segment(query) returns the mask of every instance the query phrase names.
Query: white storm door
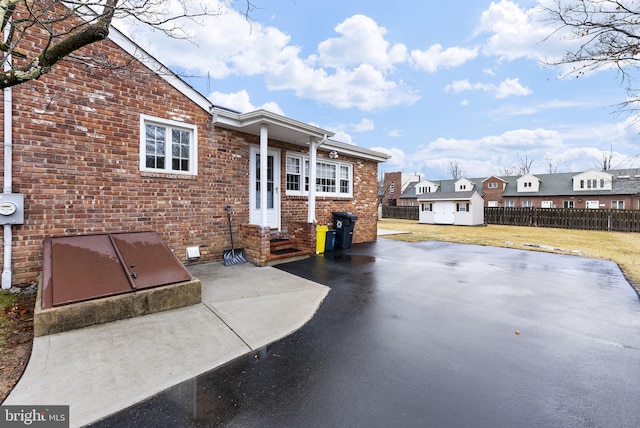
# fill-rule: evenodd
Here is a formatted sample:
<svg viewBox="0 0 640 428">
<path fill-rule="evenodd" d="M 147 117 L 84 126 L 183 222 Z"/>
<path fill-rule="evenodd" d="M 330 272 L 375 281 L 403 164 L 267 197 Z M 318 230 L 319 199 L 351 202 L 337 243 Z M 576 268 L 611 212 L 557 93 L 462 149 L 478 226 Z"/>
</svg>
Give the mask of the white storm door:
<svg viewBox="0 0 640 428">
<path fill-rule="evenodd" d="M 280 153 L 276 150 L 268 150 L 267 159 L 267 184 L 266 182 L 267 202 L 266 206 L 267 214 L 267 226 L 273 229 L 280 230 Z M 262 220 L 261 194 L 262 190 L 260 180 L 260 151 L 259 147 L 250 146 L 250 223 L 260 225 Z"/>
</svg>

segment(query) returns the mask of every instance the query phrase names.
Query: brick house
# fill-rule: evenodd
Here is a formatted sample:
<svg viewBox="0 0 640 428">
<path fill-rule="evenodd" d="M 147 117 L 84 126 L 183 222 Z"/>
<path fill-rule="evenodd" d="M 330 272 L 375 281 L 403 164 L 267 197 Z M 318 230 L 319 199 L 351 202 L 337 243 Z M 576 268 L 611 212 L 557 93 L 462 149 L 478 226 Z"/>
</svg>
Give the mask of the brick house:
<svg viewBox="0 0 640 428">
<path fill-rule="evenodd" d="M 23 223 L 5 225 L 5 253 L 9 249 L 11 258 L 5 257 L 5 270 L 14 286 L 35 282 L 42 269 L 44 237 L 148 230 L 157 232 L 180 260 L 187 263 L 186 247 L 199 247 L 199 262 L 219 260 L 230 245 L 226 206 L 232 206 L 235 247 L 244 249 L 248 260 L 260 266 L 270 262 L 270 242 L 275 236 L 295 240 L 302 251 L 314 252 L 316 224 L 331 224 L 333 211 L 349 211 L 358 216 L 353 243 L 376 240 L 377 202 L 377 167 L 388 155 L 331 140 L 332 132 L 263 110 L 240 114 L 214 105 L 113 27 L 108 40 L 83 48 L 79 55 L 102 58 L 127 66 L 120 69 L 99 68 L 73 61 L 64 61 L 40 79 L 3 91 L 3 129 L 1 137 L 11 148 L 5 152 L 5 192 L 24 197 Z M 30 44 L 40 44 L 35 28 Z"/>
<path fill-rule="evenodd" d="M 381 204 L 387 206 L 404 206 L 405 204 L 405 200 L 401 199 L 403 194 L 416 183 L 420 181 L 420 176 L 415 174 L 409 174 L 401 172 L 390 172 L 384 174 L 381 192 Z M 416 206 L 415 201 L 410 201 L 406 206 Z"/>
</svg>

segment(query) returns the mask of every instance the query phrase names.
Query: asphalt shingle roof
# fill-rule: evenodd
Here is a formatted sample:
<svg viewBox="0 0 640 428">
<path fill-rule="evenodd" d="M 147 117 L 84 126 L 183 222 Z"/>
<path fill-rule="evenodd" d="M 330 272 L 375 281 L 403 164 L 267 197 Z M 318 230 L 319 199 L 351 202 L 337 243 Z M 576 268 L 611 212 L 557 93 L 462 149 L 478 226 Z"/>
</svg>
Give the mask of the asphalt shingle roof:
<svg viewBox="0 0 640 428">
<path fill-rule="evenodd" d="M 574 191 L 572 178 L 587 171 L 576 172 L 545 174 L 531 174 L 540 180 L 539 192 L 517 192 L 517 181 L 521 176 L 495 176 L 506 183 L 503 193 L 503 197 L 542 196 L 559 196 L 636 194 L 640 194 L 640 167 L 631 169 L 624 169 L 603 171 L 613 176 L 612 190 L 593 189 Z M 455 183 L 459 180 L 449 179 L 447 180 L 423 180 L 429 181 L 440 186 L 436 193 L 446 193 L 455 192 Z M 424 196 L 416 194 L 417 181 L 409 184 L 401 196 L 402 199 L 414 199 Z M 482 195 L 482 182 L 491 177 L 466 179 L 475 184 L 473 189 Z M 460 194 L 465 192 L 456 192 Z"/>
</svg>

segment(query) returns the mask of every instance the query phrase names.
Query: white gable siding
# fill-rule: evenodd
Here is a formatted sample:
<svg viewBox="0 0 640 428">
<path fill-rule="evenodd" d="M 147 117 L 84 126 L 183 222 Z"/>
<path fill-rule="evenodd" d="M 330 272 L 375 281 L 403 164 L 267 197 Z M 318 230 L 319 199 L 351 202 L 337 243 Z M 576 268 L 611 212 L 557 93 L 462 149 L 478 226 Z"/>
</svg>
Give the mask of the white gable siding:
<svg viewBox="0 0 640 428">
<path fill-rule="evenodd" d="M 613 176 L 605 171 L 590 170 L 573 176 L 573 191 L 612 190 L 612 182 Z"/>
<path fill-rule="evenodd" d="M 439 185 L 430 181 L 424 180 L 416 184 L 415 188 L 417 196 L 418 195 L 436 192 L 438 189 Z"/>
<path fill-rule="evenodd" d="M 539 192 L 540 188 L 540 181 L 535 175 L 527 174 L 517 179 L 517 192 Z"/>
<path fill-rule="evenodd" d="M 455 182 L 455 190 L 456 192 L 463 191 L 469 191 L 474 190 L 474 183 L 469 180 L 465 178 L 462 178 Z"/>
</svg>

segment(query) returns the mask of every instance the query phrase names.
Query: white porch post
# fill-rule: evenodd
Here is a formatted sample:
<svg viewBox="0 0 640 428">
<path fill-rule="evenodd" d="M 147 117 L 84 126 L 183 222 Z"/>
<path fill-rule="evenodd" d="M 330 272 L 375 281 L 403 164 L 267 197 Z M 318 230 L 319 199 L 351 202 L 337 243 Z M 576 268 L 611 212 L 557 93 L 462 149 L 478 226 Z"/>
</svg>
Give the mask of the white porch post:
<svg viewBox="0 0 640 428">
<path fill-rule="evenodd" d="M 315 223 L 316 221 L 315 213 L 316 203 L 316 195 L 317 155 L 317 150 L 319 146 L 326 142 L 327 137 L 326 134 L 320 142 L 314 137 L 310 137 L 309 158 L 309 182 L 308 205 L 308 223 Z"/>
<path fill-rule="evenodd" d="M 314 137 L 310 137 L 309 156 L 309 182 L 308 205 L 308 223 L 315 223 L 315 206 L 316 182 L 317 164 L 316 166 L 317 152 L 317 148 L 319 145 L 317 141 Z"/>
<path fill-rule="evenodd" d="M 261 125 L 260 132 L 260 175 L 259 179 L 260 187 L 260 197 L 261 217 L 260 224 L 263 228 L 268 225 L 267 208 L 267 197 L 268 165 L 268 130 L 267 125 Z"/>
</svg>

